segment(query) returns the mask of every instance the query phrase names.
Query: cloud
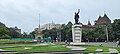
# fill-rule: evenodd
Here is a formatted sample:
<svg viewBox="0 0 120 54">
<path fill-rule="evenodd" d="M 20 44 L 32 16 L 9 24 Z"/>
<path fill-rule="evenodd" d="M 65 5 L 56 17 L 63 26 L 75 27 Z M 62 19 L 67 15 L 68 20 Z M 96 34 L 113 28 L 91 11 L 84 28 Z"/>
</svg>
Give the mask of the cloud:
<svg viewBox="0 0 120 54">
<path fill-rule="evenodd" d="M 34 28 L 38 27 L 38 15 L 40 12 L 41 23 L 42 25 L 48 23 L 52 22 L 53 20 L 56 23 L 68 23 L 66 22 L 70 21 L 74 22 L 73 16 L 74 18 L 74 12 L 78 10 L 76 9 L 80 8 L 81 12 L 80 13 L 80 18 L 81 16 L 80 20 L 83 24 L 87 24 L 87 20 L 90 19 L 93 25 L 95 19 L 97 19 L 99 15 L 99 13 L 103 13 L 105 10 L 106 12 L 110 18 L 111 19 L 112 17 L 112 19 L 116 17 L 120 17 L 119 15 L 120 13 L 120 8 L 117 6 L 120 5 L 119 0 L 113 0 L 115 1 L 111 0 L 0 0 L 0 21 L 4 23 L 9 27 L 17 26 L 23 30 L 23 31 L 27 32 L 31 32 Z"/>
</svg>

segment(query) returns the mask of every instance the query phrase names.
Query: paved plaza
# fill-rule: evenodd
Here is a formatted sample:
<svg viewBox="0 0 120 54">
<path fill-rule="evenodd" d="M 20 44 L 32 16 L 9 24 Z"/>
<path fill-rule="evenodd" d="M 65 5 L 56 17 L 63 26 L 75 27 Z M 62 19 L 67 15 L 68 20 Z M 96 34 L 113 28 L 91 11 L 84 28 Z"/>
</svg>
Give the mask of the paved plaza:
<svg viewBox="0 0 120 54">
<path fill-rule="evenodd" d="M 91 45 L 98 46 L 104 46 L 113 47 L 117 47 L 117 44 L 116 42 L 88 42 L 90 43 L 86 42 L 87 45 Z M 118 45 L 119 48 L 120 46 L 120 45 Z"/>
<path fill-rule="evenodd" d="M 114 47 L 117 47 L 117 44 L 116 42 L 82 42 L 85 43 L 86 45 L 90 45 L 99 46 L 101 45 L 102 46 Z M 59 42 L 59 44 L 65 44 L 65 42 Z M 120 46 L 120 45 L 118 45 L 119 48 Z"/>
</svg>

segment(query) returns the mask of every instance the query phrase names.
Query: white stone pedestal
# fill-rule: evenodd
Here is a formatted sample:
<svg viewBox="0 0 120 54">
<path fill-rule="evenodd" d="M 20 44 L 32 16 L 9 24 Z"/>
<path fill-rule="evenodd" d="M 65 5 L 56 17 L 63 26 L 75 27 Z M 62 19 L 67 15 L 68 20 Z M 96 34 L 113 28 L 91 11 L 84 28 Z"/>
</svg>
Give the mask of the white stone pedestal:
<svg viewBox="0 0 120 54">
<path fill-rule="evenodd" d="M 80 24 L 76 24 L 72 26 L 72 34 L 73 42 L 70 44 L 75 45 L 84 45 L 86 43 L 81 43 L 82 37 L 82 25 Z"/>
<path fill-rule="evenodd" d="M 72 26 L 72 32 L 73 42 L 77 43 L 78 41 L 80 43 L 81 42 L 82 34 L 82 25 L 80 24 L 76 24 Z"/>
</svg>

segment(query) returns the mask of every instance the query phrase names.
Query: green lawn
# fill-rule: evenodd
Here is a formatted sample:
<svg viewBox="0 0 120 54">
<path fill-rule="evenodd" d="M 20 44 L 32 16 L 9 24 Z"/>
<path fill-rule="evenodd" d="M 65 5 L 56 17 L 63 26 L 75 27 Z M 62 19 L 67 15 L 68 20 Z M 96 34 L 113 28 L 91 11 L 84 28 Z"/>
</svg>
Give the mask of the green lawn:
<svg viewBox="0 0 120 54">
<path fill-rule="evenodd" d="M 14 48 L 2 48 L 5 50 L 14 50 L 18 52 L 35 52 L 38 51 L 36 52 L 40 51 L 38 52 L 43 51 L 58 51 L 63 50 L 61 51 L 68 50 L 72 50 L 68 48 L 66 48 L 58 44 L 48 43 L 46 43 L 51 45 L 47 46 L 34 46 L 37 44 L 0 44 L 0 47 L 5 46 L 18 46 Z M 98 46 L 79 46 L 81 47 L 88 48 L 84 51 L 89 52 L 95 52 L 96 49 L 99 48 L 103 49 L 103 52 L 108 52 L 110 47 L 111 49 L 112 47 Z M 23 42 L 19 40 L 18 40 L 0 40 L 0 42 Z M 120 48 L 114 48 L 117 49 L 120 53 Z M 27 48 L 26 47 L 31 49 L 27 49 L 27 50 L 23 48 Z M 28 41 L 23 41 L 25 42 L 26 42 Z"/>
<path fill-rule="evenodd" d="M 0 42 L 29 42 L 33 40 L 16 40 L 4 39 L 0 39 Z"/>
<path fill-rule="evenodd" d="M 14 50 L 18 52 L 41 52 L 54 51 L 66 50 L 70 50 L 64 47 L 53 47 L 55 48 L 51 47 L 47 47 L 35 46 L 25 46 L 28 48 L 32 48 L 30 49 L 25 50 L 27 49 L 23 49 L 26 47 L 22 47 L 10 48 L 6 48 L 3 50 Z"/>
<path fill-rule="evenodd" d="M 10 40 L 8 39 L 0 39 L 0 42 L 10 42 Z"/>
<path fill-rule="evenodd" d="M 8 44 L 5 46 L 17 46 L 19 47 L 11 48 L 2 48 L 5 50 L 14 50 L 18 52 L 40 52 L 53 51 L 60 51 L 71 50 L 71 49 L 63 47 L 62 45 L 57 44 L 47 43 L 51 45 L 47 46 L 34 46 L 37 44 Z M 26 48 L 31 48 L 29 49 L 24 49 Z"/>
<path fill-rule="evenodd" d="M 0 46 L 32 46 L 36 44 L 34 44 L 0 44 Z"/>
</svg>

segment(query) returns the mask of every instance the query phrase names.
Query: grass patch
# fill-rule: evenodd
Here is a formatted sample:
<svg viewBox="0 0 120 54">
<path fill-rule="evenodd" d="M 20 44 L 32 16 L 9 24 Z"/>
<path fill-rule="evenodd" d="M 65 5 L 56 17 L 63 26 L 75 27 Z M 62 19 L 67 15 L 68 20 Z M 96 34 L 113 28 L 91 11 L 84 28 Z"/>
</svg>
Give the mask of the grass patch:
<svg viewBox="0 0 120 54">
<path fill-rule="evenodd" d="M 9 44 L 6 46 L 17 46 L 19 47 L 11 48 L 3 48 L 3 50 L 14 50 L 18 52 L 41 52 L 54 51 L 60 51 L 71 50 L 71 49 L 63 47 L 62 45 L 57 44 L 47 43 L 51 45 L 47 46 L 34 46 L 37 44 Z M 50 47 L 52 46 L 58 46 L 56 47 Z M 26 48 L 31 48 L 29 49 L 24 49 Z"/>
<path fill-rule="evenodd" d="M 119 52 L 120 54 L 120 48 L 116 48 Z"/>
<path fill-rule="evenodd" d="M 4 39 L 0 39 L 0 42 L 29 42 L 33 40 L 16 40 Z"/>
<path fill-rule="evenodd" d="M 0 39 L 0 42 L 10 42 L 10 40 L 8 39 Z"/>
<path fill-rule="evenodd" d="M 109 52 L 109 48 L 111 48 L 111 47 L 99 46 L 80 46 L 88 49 L 85 50 L 91 52 L 96 52 L 94 51 L 98 48 L 103 49 L 103 52 Z"/>
<path fill-rule="evenodd" d="M 26 47 L 22 47 L 10 48 L 6 48 L 3 50 L 14 50 L 18 52 L 42 52 L 40 51 L 44 52 L 51 51 L 55 51 L 66 50 L 70 50 L 68 48 L 60 47 L 54 48 L 50 47 L 46 47 L 36 46 L 25 46 L 28 48 L 32 48 L 30 49 L 25 50 L 27 49 L 23 49 Z"/>
<path fill-rule="evenodd" d="M 37 44 L 35 44 L 0 44 L 0 46 L 33 46 Z M 58 44 L 48 43 L 50 42 L 45 42 L 40 44 L 49 44 L 51 46 L 62 46 Z"/>
<path fill-rule="evenodd" d="M 32 46 L 36 44 L 0 44 L 1 48 L 3 46 Z"/>
</svg>

